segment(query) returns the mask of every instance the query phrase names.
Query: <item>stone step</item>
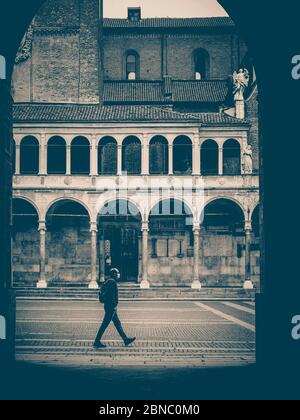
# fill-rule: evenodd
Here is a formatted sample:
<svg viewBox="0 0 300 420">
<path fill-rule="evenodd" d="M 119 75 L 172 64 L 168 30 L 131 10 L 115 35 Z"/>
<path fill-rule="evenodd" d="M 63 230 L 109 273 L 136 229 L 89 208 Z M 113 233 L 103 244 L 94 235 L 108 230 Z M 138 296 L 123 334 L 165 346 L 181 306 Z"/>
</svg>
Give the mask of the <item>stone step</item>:
<svg viewBox="0 0 300 420">
<path fill-rule="evenodd" d="M 142 290 L 137 286 L 130 288 L 120 286 L 119 290 L 120 300 L 160 300 L 164 299 L 171 300 L 184 300 L 189 299 L 193 300 L 206 299 L 254 299 L 256 291 L 247 291 L 241 288 L 204 288 L 199 291 L 194 290 L 190 288 L 169 288 L 157 287 L 146 290 Z M 52 287 L 47 289 L 27 288 L 15 288 L 17 297 L 31 299 L 29 298 L 54 299 L 70 299 L 83 300 L 87 299 L 98 300 L 98 291 L 85 288 L 54 288 Z"/>
</svg>

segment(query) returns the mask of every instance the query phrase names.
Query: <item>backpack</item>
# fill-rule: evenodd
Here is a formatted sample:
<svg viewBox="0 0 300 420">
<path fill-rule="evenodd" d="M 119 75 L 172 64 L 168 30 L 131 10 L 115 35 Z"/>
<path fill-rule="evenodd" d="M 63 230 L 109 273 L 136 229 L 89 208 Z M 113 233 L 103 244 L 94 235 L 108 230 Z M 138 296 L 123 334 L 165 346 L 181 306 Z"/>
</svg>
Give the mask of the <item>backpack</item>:
<svg viewBox="0 0 300 420">
<path fill-rule="evenodd" d="M 99 294 L 99 302 L 103 304 L 104 304 L 106 300 L 107 292 L 106 282 L 102 284 Z"/>
</svg>

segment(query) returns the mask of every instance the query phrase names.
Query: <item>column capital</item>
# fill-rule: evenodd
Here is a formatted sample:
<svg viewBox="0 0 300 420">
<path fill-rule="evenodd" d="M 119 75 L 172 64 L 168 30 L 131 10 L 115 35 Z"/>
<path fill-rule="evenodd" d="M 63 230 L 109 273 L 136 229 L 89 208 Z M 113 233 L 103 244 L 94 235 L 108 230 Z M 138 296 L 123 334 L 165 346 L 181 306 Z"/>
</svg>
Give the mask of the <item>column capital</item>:
<svg viewBox="0 0 300 420">
<path fill-rule="evenodd" d="M 97 233 L 98 231 L 98 227 L 97 222 L 91 222 L 90 225 L 90 232 L 93 233 Z"/>
<path fill-rule="evenodd" d="M 39 224 L 38 229 L 40 232 L 43 231 L 47 231 L 46 222 L 47 221 L 40 221 Z"/>
<path fill-rule="evenodd" d="M 245 222 L 245 229 L 246 233 L 248 230 L 248 232 L 250 231 L 251 233 L 252 229 L 252 224 L 251 220 L 249 220 Z"/>
<path fill-rule="evenodd" d="M 149 232 L 149 222 L 147 221 L 143 221 L 142 224 L 142 229 L 141 227 L 142 232 Z"/>
<path fill-rule="evenodd" d="M 201 227 L 199 222 L 195 222 L 193 225 L 193 232 L 197 234 L 198 233 L 199 235 Z"/>
</svg>

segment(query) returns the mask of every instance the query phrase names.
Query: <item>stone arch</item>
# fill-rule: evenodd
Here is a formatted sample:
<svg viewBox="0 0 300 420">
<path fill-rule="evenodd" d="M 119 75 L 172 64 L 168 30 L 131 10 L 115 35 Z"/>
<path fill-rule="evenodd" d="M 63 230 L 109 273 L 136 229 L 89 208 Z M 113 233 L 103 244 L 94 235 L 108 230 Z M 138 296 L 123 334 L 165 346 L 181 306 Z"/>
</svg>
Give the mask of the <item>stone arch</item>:
<svg viewBox="0 0 300 420">
<path fill-rule="evenodd" d="M 169 168 L 169 144 L 167 139 L 163 136 L 158 135 L 153 137 L 150 141 L 149 146 L 149 171 L 151 175 L 167 175 Z"/>
<path fill-rule="evenodd" d="M 227 139 L 223 145 L 223 175 L 240 175 L 241 173 L 241 146 L 239 141 L 235 139 Z"/>
<path fill-rule="evenodd" d="M 117 175 L 118 165 L 118 146 L 117 142 L 115 138 L 111 136 L 105 136 L 100 139 L 98 145 L 98 175 Z"/>
<path fill-rule="evenodd" d="M 62 136 L 52 136 L 47 143 L 47 173 L 50 175 L 62 175 L 66 174 L 66 170 L 67 148 L 67 144 L 65 140 Z"/>
<path fill-rule="evenodd" d="M 91 147 L 90 142 L 88 138 L 84 136 L 77 136 L 72 140 L 71 145 L 71 175 L 90 175 L 90 152 L 91 154 L 90 147 Z"/>
<path fill-rule="evenodd" d="M 128 282 L 137 282 L 140 276 L 140 260 L 141 248 L 140 239 L 142 223 L 142 214 L 138 206 L 128 199 L 117 198 L 117 199 L 107 200 L 99 210 L 98 217 L 98 229 L 100 238 L 100 267 L 101 277 L 103 280 L 113 266 L 118 268 L 121 274 L 121 281 Z"/>
<path fill-rule="evenodd" d="M 180 135 L 175 138 L 173 142 L 173 166 L 174 174 L 181 175 L 188 174 L 186 175 L 191 175 L 193 170 L 193 145 L 192 141 L 189 136 L 184 135 Z"/>
<path fill-rule="evenodd" d="M 140 140 L 137 136 L 128 136 L 123 140 L 122 147 L 122 170 L 129 175 L 140 175 L 142 168 L 142 144 Z"/>
<path fill-rule="evenodd" d="M 46 274 L 46 281 L 51 286 L 63 287 L 68 286 L 82 286 L 87 287 L 91 280 L 91 250 L 90 215 L 86 206 L 74 199 L 65 197 L 59 200 L 55 200 L 48 208 L 46 216 L 46 263 L 47 267 Z"/>
<path fill-rule="evenodd" d="M 13 283 L 15 287 L 35 287 L 39 279 L 39 233 L 38 229 L 39 225 L 39 215 L 38 210 L 34 203 L 27 199 L 22 197 L 15 197 L 12 201 L 13 224 L 12 231 L 13 247 L 12 245 L 13 267 Z"/>
<path fill-rule="evenodd" d="M 205 176 L 217 176 L 219 172 L 219 146 L 217 142 L 215 140 L 211 139 L 207 139 L 202 143 L 201 148 L 201 174 Z"/>
<path fill-rule="evenodd" d="M 40 147 L 39 142 L 37 138 L 33 136 L 25 136 L 20 143 L 20 171 L 21 175 L 37 175 L 39 172 L 39 163 Z"/>
<path fill-rule="evenodd" d="M 86 203 L 85 203 L 81 200 L 77 198 L 67 196 L 65 197 L 61 197 L 57 198 L 48 204 L 45 211 L 45 219 L 49 213 L 49 212 L 51 209 L 52 208 L 61 202 L 66 201 L 74 202 L 80 205 L 85 209 L 89 216 L 90 220 L 92 220 L 92 214 L 90 209 Z"/>
</svg>

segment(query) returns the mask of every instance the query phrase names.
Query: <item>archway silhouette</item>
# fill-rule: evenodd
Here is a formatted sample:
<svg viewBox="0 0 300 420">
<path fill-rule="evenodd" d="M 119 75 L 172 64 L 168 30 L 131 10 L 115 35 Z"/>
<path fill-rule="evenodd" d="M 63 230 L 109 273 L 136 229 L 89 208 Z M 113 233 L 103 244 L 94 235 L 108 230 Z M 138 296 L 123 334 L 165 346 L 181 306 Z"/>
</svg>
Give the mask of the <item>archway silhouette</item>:
<svg viewBox="0 0 300 420">
<path fill-rule="evenodd" d="M 10 101 L 7 87 L 10 83 L 14 59 L 19 44 L 23 35 L 31 20 L 39 8 L 44 2 L 44 0 L 33 0 L 31 3 L 11 1 L 7 11 L 1 14 L 5 20 L 3 25 L 0 25 L 1 34 L 0 39 L 9 39 L 8 48 L 3 51 L 7 58 L 8 70 L 7 84 L 4 89 L 2 83 L 0 87 L 1 97 L 1 102 L 6 104 Z M 1 188 L 1 195 L 4 199 L 2 204 L 1 221 L 0 230 L 2 242 L 1 247 L 7 251 L 0 262 L 1 280 L 0 288 L 7 290 L 10 286 L 9 277 L 10 279 L 10 269 L 5 262 L 10 260 L 9 242 L 10 243 L 9 223 L 11 203 L 11 161 L 8 153 L 1 153 L 2 162 L 1 160 L 1 179 L 5 180 Z M 260 9 L 260 2 L 251 2 L 250 9 L 247 4 L 240 2 L 231 2 L 227 0 L 218 0 L 232 17 L 239 27 L 244 28 L 243 32 L 247 34 L 247 39 L 252 40 L 255 44 L 256 35 L 251 36 L 253 19 L 250 18 L 255 16 L 256 12 Z M 2 109 L 5 116 L 5 120 L 10 122 L 10 128 L 5 127 L 6 138 L 10 139 L 11 123 L 11 110 L 6 106 Z M 0 146 L 3 150 L 7 147 L 3 141 Z M 15 15 L 16 6 L 18 9 L 18 16 Z M 261 95 L 263 92 L 262 87 L 260 87 Z M 0 125 L 4 124 L 1 120 Z"/>
</svg>

